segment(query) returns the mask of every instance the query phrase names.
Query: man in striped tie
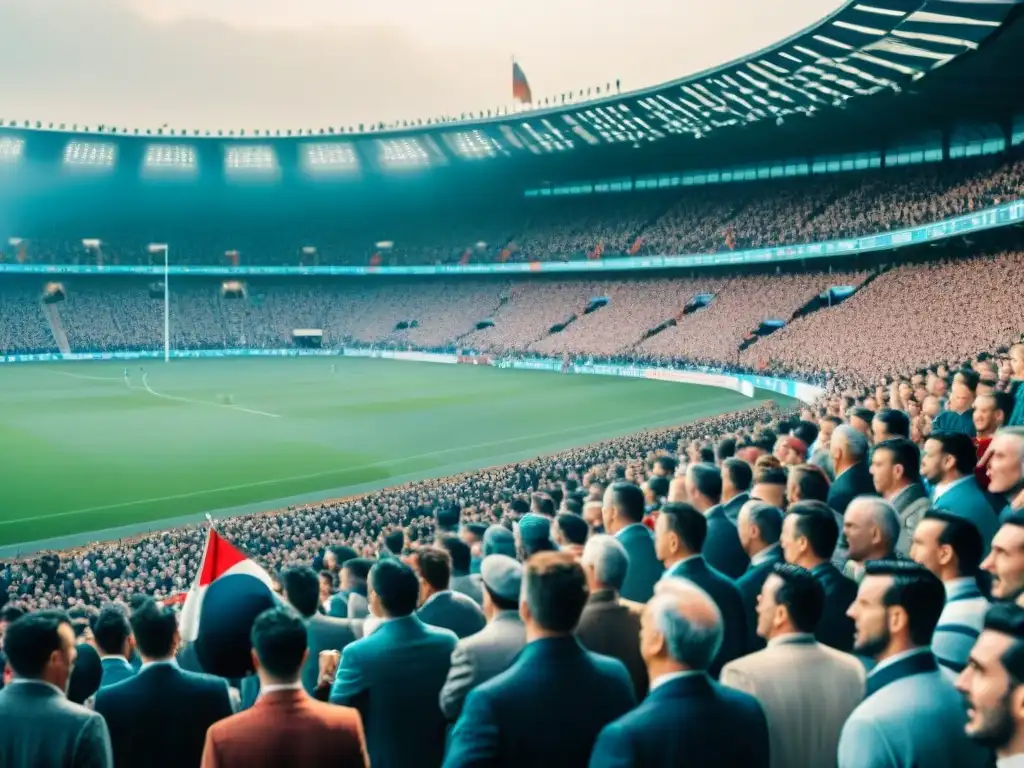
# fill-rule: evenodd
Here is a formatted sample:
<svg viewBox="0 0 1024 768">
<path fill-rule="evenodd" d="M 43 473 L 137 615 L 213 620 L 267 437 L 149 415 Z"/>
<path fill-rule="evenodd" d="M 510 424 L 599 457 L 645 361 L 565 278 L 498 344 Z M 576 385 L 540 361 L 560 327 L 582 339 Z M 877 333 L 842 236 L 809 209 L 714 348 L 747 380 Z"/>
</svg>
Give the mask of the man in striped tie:
<svg viewBox="0 0 1024 768">
<path fill-rule="evenodd" d="M 933 636 L 932 650 L 940 666 L 950 679 L 954 680 L 966 664 L 971 650 L 984 625 L 984 618 L 989 604 L 978 587 L 977 578 L 983 554 L 981 535 L 973 524 L 959 516 L 939 510 L 927 512 L 915 529 L 910 552 L 911 558 L 927 568 L 941 580 L 945 588 L 946 602 Z"/>
</svg>

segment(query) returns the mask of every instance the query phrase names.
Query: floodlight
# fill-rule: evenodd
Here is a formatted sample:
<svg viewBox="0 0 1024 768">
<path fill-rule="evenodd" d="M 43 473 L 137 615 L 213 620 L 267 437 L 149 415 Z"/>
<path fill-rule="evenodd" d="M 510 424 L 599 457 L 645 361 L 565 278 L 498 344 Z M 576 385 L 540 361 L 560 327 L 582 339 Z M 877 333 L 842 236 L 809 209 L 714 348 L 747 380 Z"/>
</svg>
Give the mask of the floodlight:
<svg viewBox="0 0 1024 768">
<path fill-rule="evenodd" d="M 391 241 L 380 241 L 375 244 L 376 249 L 385 250 L 393 248 L 395 242 Z"/>
<path fill-rule="evenodd" d="M 96 248 L 98 249 L 101 245 L 101 241 L 96 238 L 86 238 L 81 241 L 83 246 L 86 248 Z"/>
<path fill-rule="evenodd" d="M 303 255 L 316 255 L 317 251 L 316 247 L 312 246 L 305 246 L 301 248 Z"/>
<path fill-rule="evenodd" d="M 167 252 L 168 248 L 167 244 L 152 243 L 148 245 L 148 252 L 153 254 L 163 252 Z"/>
<path fill-rule="evenodd" d="M 9 245 L 16 247 L 20 245 L 25 239 L 18 237 L 10 237 L 8 240 Z"/>
</svg>

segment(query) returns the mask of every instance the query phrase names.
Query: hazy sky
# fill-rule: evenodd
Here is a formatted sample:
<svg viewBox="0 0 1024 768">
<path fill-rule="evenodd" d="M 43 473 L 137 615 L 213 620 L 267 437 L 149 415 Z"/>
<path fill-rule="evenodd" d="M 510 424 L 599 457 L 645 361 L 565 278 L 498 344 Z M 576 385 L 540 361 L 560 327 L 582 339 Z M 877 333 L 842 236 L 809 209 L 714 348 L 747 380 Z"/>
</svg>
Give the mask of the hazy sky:
<svg viewBox="0 0 1024 768">
<path fill-rule="evenodd" d="M 115 123 L 125 127 L 226 128 L 300 128 L 455 114 L 504 105 L 510 101 L 510 56 L 515 54 L 529 78 L 535 98 L 621 79 L 624 89 L 642 87 L 697 71 L 773 43 L 831 12 L 841 0 L 411 0 L 0 0 L 0 117 L 86 124 Z"/>
</svg>

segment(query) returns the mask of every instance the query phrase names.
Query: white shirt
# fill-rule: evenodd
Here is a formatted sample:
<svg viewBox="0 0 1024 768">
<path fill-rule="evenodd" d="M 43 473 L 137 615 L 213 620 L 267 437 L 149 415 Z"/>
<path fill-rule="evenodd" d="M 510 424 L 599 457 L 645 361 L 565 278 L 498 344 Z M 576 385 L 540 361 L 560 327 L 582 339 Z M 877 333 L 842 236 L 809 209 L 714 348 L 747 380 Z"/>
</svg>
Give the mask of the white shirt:
<svg viewBox="0 0 1024 768">
<path fill-rule="evenodd" d="M 768 546 L 753 556 L 750 560 L 751 565 L 758 565 L 762 563 L 774 554 L 779 548 L 779 544 L 777 543 Z"/>
<path fill-rule="evenodd" d="M 998 759 L 996 763 L 997 768 L 1024 768 L 1024 753 L 1020 753 Z"/>
<path fill-rule="evenodd" d="M 938 501 L 940 497 L 958 485 L 971 479 L 974 475 L 968 475 L 948 483 L 941 483 L 936 485 L 933 490 L 932 499 L 933 503 Z"/>
<path fill-rule="evenodd" d="M 279 691 L 293 691 L 302 689 L 302 684 L 300 680 L 291 684 L 281 684 L 262 686 L 259 695 L 261 697 Z"/>
<path fill-rule="evenodd" d="M 654 691 L 657 688 L 665 684 L 674 680 L 692 676 L 701 675 L 706 674 L 702 671 L 698 670 L 684 670 L 665 674 L 652 681 L 649 687 L 649 693 Z"/>
</svg>

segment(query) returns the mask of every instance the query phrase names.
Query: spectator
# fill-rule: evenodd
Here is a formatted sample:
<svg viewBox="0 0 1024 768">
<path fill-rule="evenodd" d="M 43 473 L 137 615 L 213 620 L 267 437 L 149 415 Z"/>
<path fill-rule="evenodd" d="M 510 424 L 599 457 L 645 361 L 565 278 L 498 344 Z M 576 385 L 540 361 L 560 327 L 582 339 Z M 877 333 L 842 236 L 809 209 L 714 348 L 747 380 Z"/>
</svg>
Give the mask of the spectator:
<svg viewBox="0 0 1024 768">
<path fill-rule="evenodd" d="M 426 624 L 452 631 L 461 639 L 482 630 L 486 623 L 483 613 L 479 607 L 470 597 L 450 590 L 452 560 L 447 551 L 440 546 L 421 548 L 416 554 L 414 561 L 420 580 L 421 590 L 421 603 L 417 615 Z"/>
<path fill-rule="evenodd" d="M 536 555 L 526 564 L 521 611 L 526 627 L 527 645 L 508 671 L 471 691 L 453 732 L 445 767 L 450 768 L 486 763 L 497 766 L 587 766 L 595 739 L 603 726 L 628 712 L 636 703 L 633 686 L 621 662 L 584 651 L 573 635 L 588 597 L 584 569 L 568 554 L 551 552 Z M 571 721 L 563 716 L 572 712 Z"/>
<path fill-rule="evenodd" d="M 916 445 L 905 437 L 895 437 L 876 442 L 871 458 L 870 470 L 876 492 L 892 505 L 898 515 L 900 523 L 899 539 L 896 544 L 896 551 L 901 555 L 907 555 L 910 549 L 912 535 L 918 523 L 930 506 L 927 492 L 920 481 L 920 452 Z"/>
<path fill-rule="evenodd" d="M 207 731 L 212 724 L 231 715 L 233 708 L 228 686 L 224 679 L 180 669 L 173 659 L 180 640 L 177 618 L 172 609 L 147 600 L 131 614 L 130 623 L 143 664 L 136 675 L 118 684 L 102 689 L 96 694 L 94 708 L 105 720 L 109 730 L 115 765 L 179 766 L 200 764 Z"/>
<path fill-rule="evenodd" d="M 709 673 L 723 638 L 723 619 L 712 597 L 689 581 L 670 577 L 659 582 L 655 596 L 645 608 L 642 619 L 641 648 L 651 682 L 651 694 L 641 706 L 604 728 L 597 740 L 590 763 L 591 768 L 632 765 L 672 768 L 681 765 L 703 766 L 738 765 L 767 768 L 769 764 L 769 733 L 762 706 L 750 695 L 718 684 Z M 742 733 L 744 738 L 734 738 L 734 733 Z"/>
<path fill-rule="evenodd" d="M 910 424 L 908 416 L 902 411 L 886 408 L 876 413 L 872 421 L 872 439 L 875 446 L 889 440 L 901 438 L 910 438 Z"/>
<path fill-rule="evenodd" d="M 558 546 L 559 550 L 568 552 L 579 559 L 590 534 L 589 524 L 581 517 L 564 511 L 556 517 L 553 529 L 555 542 Z"/>
<path fill-rule="evenodd" d="M 329 697 L 331 703 L 357 707 L 362 717 L 371 764 L 416 768 L 442 765 L 445 745 L 445 722 L 438 705 L 438 697 L 449 672 L 451 655 L 458 639 L 452 631 L 428 626 L 415 614 L 421 585 L 413 569 L 396 560 L 379 560 L 369 573 L 369 596 L 371 613 L 385 620 L 373 633 L 347 646 L 341 657 L 335 656 L 336 671 Z M 321 683 L 331 678 L 331 664 L 321 673 Z"/>
<path fill-rule="evenodd" d="M 642 605 L 622 600 L 619 595 L 629 567 L 629 561 L 624 546 L 616 538 L 606 535 L 599 535 L 588 541 L 580 561 L 587 579 L 589 597 L 575 634 L 585 648 L 595 653 L 617 659 L 625 666 L 631 677 L 638 701 L 646 697 L 648 686 L 647 672 L 642 659 L 638 642 Z"/>
<path fill-rule="evenodd" d="M 465 595 L 473 600 L 478 606 L 482 604 L 482 590 L 479 582 L 470 575 L 472 557 L 470 547 L 458 538 L 450 536 L 445 536 L 440 541 L 441 545 L 449 554 L 451 561 L 451 570 L 450 587 L 453 592 Z"/>
<path fill-rule="evenodd" d="M 903 561 L 870 561 L 857 598 L 849 612 L 857 625 L 857 652 L 874 659 L 877 664 L 868 676 L 866 697 L 843 726 L 838 749 L 838 768 L 857 768 L 889 762 L 897 754 L 901 763 L 956 768 L 987 765 L 987 755 L 968 741 L 964 733 L 965 716 L 962 701 L 939 670 L 929 647 L 946 599 L 940 579 L 919 564 Z M 907 701 L 914 701 L 916 706 L 907 708 Z"/>
<path fill-rule="evenodd" d="M 516 548 L 515 539 L 513 533 L 501 525 L 493 524 L 488 527 L 484 537 L 484 558 L 493 554 L 502 554 L 509 557 L 515 558 L 516 554 Z"/>
<path fill-rule="evenodd" d="M 849 562 L 847 571 L 857 582 L 863 576 L 865 563 L 874 560 L 888 560 L 896 558 L 895 548 L 900 535 L 900 525 L 898 516 L 894 508 L 885 500 L 872 496 L 855 498 L 850 504 L 844 519 L 843 533 L 848 545 Z"/>
<path fill-rule="evenodd" d="M 515 526 L 515 533 L 517 541 L 517 548 L 520 560 L 527 560 L 534 554 L 545 551 L 553 551 L 557 548 L 550 535 L 550 519 L 534 513 L 528 513 L 521 518 Z"/>
<path fill-rule="evenodd" d="M 524 647 L 526 640 L 525 627 L 519 614 L 519 605 L 523 568 L 516 560 L 505 555 L 497 554 L 485 557 L 481 567 L 481 576 L 484 593 L 483 610 L 488 622 L 487 626 L 479 632 L 459 641 L 452 654 L 450 671 L 440 694 L 440 706 L 447 720 L 453 723 L 459 718 L 466 697 L 472 689 L 505 671 Z"/>
<path fill-rule="evenodd" d="M 814 766 L 834 764 L 840 733 L 845 722 L 864 696 L 865 675 L 862 663 L 853 657 L 816 642 L 814 636 L 824 611 L 825 593 L 818 579 L 804 568 L 777 562 L 763 584 L 757 608 L 757 634 L 767 642 L 767 648 L 730 662 L 722 671 L 722 683 L 754 696 L 761 705 L 767 718 L 771 749 L 770 765 L 789 766 Z"/>
<path fill-rule="evenodd" d="M 366 741 L 359 713 L 354 709 L 329 705 L 315 700 L 304 690 L 301 678 L 309 657 L 306 622 L 297 612 L 285 606 L 264 611 L 256 620 L 252 629 L 252 646 L 261 686 L 260 697 L 251 709 L 213 724 L 207 732 L 202 761 L 203 768 L 221 768 L 286 765 L 291 766 L 319 766 L 335 762 L 341 765 L 370 767 Z M 316 576 L 312 569 L 307 569 L 310 576 Z"/>
<path fill-rule="evenodd" d="M 772 466 L 764 466 L 754 469 L 754 483 L 751 490 L 751 498 L 765 502 L 772 506 L 783 508 L 786 504 L 785 492 L 788 480 L 786 471 L 780 467 Z"/>
<path fill-rule="evenodd" d="M 343 615 L 337 615 L 340 611 L 335 611 L 332 603 L 331 617 L 340 618 L 357 619 L 366 618 L 369 613 L 367 585 L 368 576 L 373 563 L 370 559 L 356 557 L 348 560 L 342 564 L 340 574 L 341 589 L 339 593 L 347 595 L 347 603 Z"/>
<path fill-rule="evenodd" d="M 100 655 L 102 674 L 100 688 L 108 687 L 134 676 L 135 671 L 130 662 L 134 649 L 134 641 L 128 619 L 123 610 L 118 606 L 109 605 L 103 608 L 96 619 L 92 632 L 96 648 Z"/>
<path fill-rule="evenodd" d="M 933 433 L 925 443 L 921 466 L 922 475 L 933 487 L 931 498 L 933 507 L 944 509 L 969 521 L 977 527 L 986 545 L 993 539 L 999 520 L 974 477 L 976 451 L 972 438 L 962 433 Z"/>
<path fill-rule="evenodd" d="M 760 650 L 764 645 L 761 637 L 756 634 L 757 621 L 757 601 L 764 583 L 776 563 L 784 561 L 779 542 L 783 520 L 783 511 L 762 502 L 750 501 L 741 508 L 738 526 L 739 540 L 750 561 L 747 570 L 736 582 L 744 603 L 748 632 L 748 652 Z"/>
<path fill-rule="evenodd" d="M 976 436 L 975 441 L 978 464 L 975 469 L 975 478 L 982 490 L 987 491 L 989 483 L 985 459 L 990 445 L 997 431 L 1005 426 L 1013 410 L 1013 397 L 1005 392 L 991 392 L 977 396 L 975 402 L 973 417 Z"/>
<path fill-rule="evenodd" d="M 721 496 L 722 480 L 720 470 L 711 464 L 695 464 L 687 467 L 686 480 L 687 495 L 691 504 L 707 517 L 707 533 L 702 554 L 710 566 L 732 579 L 738 579 L 749 565 L 749 560 L 741 545 L 735 524 L 730 521 L 719 504 Z"/>
<path fill-rule="evenodd" d="M 750 465 L 741 459 L 728 458 L 723 461 L 721 466 L 722 488 L 720 505 L 727 518 L 735 524 L 738 518 L 740 510 L 750 498 L 750 490 L 753 480 L 753 474 Z"/>
<path fill-rule="evenodd" d="M 963 434 L 973 438 L 975 434 L 973 419 L 973 407 L 980 376 L 975 370 L 965 369 L 957 372 L 953 380 L 952 395 L 949 400 L 948 407 L 933 420 L 932 429 L 936 432 Z"/>
<path fill-rule="evenodd" d="M 1013 601 L 1024 592 L 1024 513 L 1014 513 L 1005 517 L 1003 522 L 992 541 L 990 550 L 980 566 L 992 577 L 991 596 L 996 601 Z"/>
<path fill-rule="evenodd" d="M 971 524 L 956 516 L 942 511 L 930 511 L 914 531 L 911 557 L 938 577 L 943 583 L 946 595 L 945 606 L 933 636 L 932 649 L 937 661 L 951 679 L 955 679 L 967 662 L 971 648 L 981 631 L 984 617 L 989 605 L 978 586 L 977 579 L 983 552 L 980 535 Z"/>
<path fill-rule="evenodd" d="M 868 466 L 868 454 L 869 446 L 865 431 L 855 429 L 852 424 L 836 427 L 830 442 L 831 459 L 835 470 L 835 479 L 831 485 L 827 502 L 830 507 L 841 515 L 845 514 L 847 506 L 858 496 L 875 494 L 875 490 Z M 870 418 L 865 429 L 870 430 Z"/>
<path fill-rule="evenodd" d="M 614 483 L 605 492 L 603 510 L 603 523 L 605 531 L 618 539 L 626 549 L 630 566 L 620 593 L 622 598 L 638 602 L 646 602 L 652 596 L 654 585 L 664 572 L 659 563 L 651 533 L 642 523 L 644 515 L 644 501 L 642 491 L 635 485 L 628 483 Z"/>
<path fill-rule="evenodd" d="M 675 577 L 688 579 L 706 592 L 716 604 L 723 620 L 723 639 L 707 672 L 716 680 L 724 664 L 746 653 L 748 637 L 743 600 L 734 582 L 710 566 L 702 555 L 707 531 L 707 520 L 699 511 L 689 504 L 674 502 L 665 505 L 656 523 L 657 555 L 665 566 L 665 578 Z"/>
<path fill-rule="evenodd" d="M 6 627 L 3 638 L 3 649 L 14 678 L 0 693 L 0 764 L 7 766 L 70 766 L 74 768 L 109 768 L 114 765 L 109 734 L 102 717 L 79 705 L 68 701 L 65 694 L 76 657 L 74 634 L 68 614 L 56 611 L 40 611 L 11 621 Z"/>
<path fill-rule="evenodd" d="M 1024 427 L 1009 427 L 998 432 L 993 440 L 991 457 L 988 463 L 989 491 L 1004 500 L 1006 504 L 1001 513 L 1002 520 L 1024 508 Z"/>
<path fill-rule="evenodd" d="M 815 634 L 818 641 L 838 650 L 848 652 L 853 648 L 854 625 L 846 611 L 857 595 L 857 584 L 845 575 L 830 561 L 840 534 L 833 510 L 823 503 L 815 501 L 802 501 L 790 507 L 783 521 L 780 545 L 787 563 L 805 568 L 817 578 L 825 593 L 825 606 L 823 615 Z"/>
</svg>

